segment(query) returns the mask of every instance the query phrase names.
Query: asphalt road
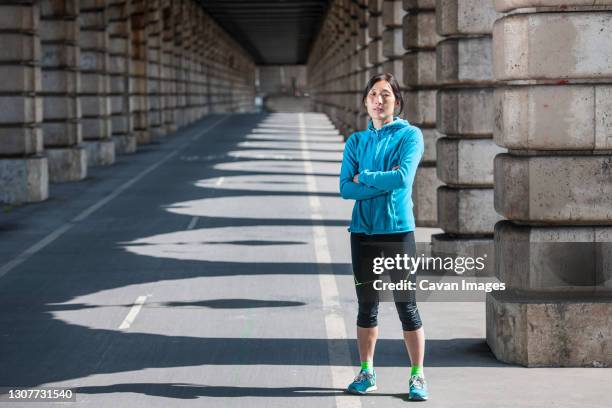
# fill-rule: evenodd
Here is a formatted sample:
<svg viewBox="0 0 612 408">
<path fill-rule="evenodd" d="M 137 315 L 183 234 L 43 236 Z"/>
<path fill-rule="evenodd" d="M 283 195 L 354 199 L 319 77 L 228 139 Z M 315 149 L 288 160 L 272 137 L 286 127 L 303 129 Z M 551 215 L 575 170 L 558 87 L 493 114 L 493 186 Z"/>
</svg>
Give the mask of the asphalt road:
<svg viewBox="0 0 612 408">
<path fill-rule="evenodd" d="M 211 115 L 128 156 L 119 156 L 116 165 L 90 169 L 89 177 L 81 182 L 50 185 L 51 198 L 47 202 L 6 209 L 0 215 L 0 386 L 16 388 L 67 387 L 75 391 L 77 407 L 258 407 L 392 407 L 406 405 L 410 364 L 401 337 L 401 326 L 392 303 L 381 304 L 380 331 L 375 360 L 379 391 L 364 398 L 347 395 L 342 391 L 356 373 L 358 358 L 355 341 L 356 305 L 350 263 L 348 224 L 352 203 L 341 199 L 336 191 L 343 141 L 325 116 L 313 113 L 277 114 Z M 422 302 L 420 307 L 427 338 L 425 371 L 430 387 L 429 407 L 610 407 L 611 369 L 527 369 L 498 362 L 486 346 L 483 302 Z M 417 240 L 427 241 L 433 230 L 418 229 Z M 9 401 L 2 406 L 28 406 Z"/>
</svg>

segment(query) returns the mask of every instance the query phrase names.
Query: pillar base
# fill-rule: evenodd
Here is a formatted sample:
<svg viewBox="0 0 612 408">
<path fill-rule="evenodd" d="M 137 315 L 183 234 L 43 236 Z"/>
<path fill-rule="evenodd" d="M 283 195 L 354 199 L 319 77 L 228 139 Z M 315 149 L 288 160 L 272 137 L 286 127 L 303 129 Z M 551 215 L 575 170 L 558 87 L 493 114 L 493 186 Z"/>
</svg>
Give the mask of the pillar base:
<svg viewBox="0 0 612 408">
<path fill-rule="evenodd" d="M 423 165 L 418 168 L 414 183 L 412 196 L 414 203 L 414 210 L 415 222 L 418 227 L 438 227 L 437 202 L 437 189 L 442 185 L 441 181 L 437 178 L 435 164 L 433 165 Z"/>
<path fill-rule="evenodd" d="M 115 154 L 128 154 L 136 152 L 137 148 L 137 142 L 135 134 L 127 134 L 125 135 L 117 136 L 113 136 L 113 140 L 115 144 Z"/>
<path fill-rule="evenodd" d="M 150 127 L 150 133 L 153 139 L 153 140 L 162 138 L 167 135 L 166 134 L 165 127 L 161 126 L 157 126 L 153 127 Z"/>
<path fill-rule="evenodd" d="M 134 133 L 138 145 L 142 145 L 151 143 L 153 139 L 152 135 L 151 134 L 148 130 L 135 130 Z"/>
<path fill-rule="evenodd" d="M 18 204 L 28 202 L 37 202 L 47 200 L 49 188 L 48 189 L 49 178 L 47 157 L 39 156 L 23 158 L 0 159 L 0 202 L 11 204 Z"/>
<path fill-rule="evenodd" d="M 447 257 L 470 257 L 474 258 L 483 257 L 484 268 L 481 270 L 474 269 L 470 271 L 466 271 L 461 275 L 466 276 L 487 276 L 491 277 L 495 276 L 495 254 L 493 238 L 481 238 L 454 236 L 447 234 L 436 234 L 431 237 L 432 246 L 431 251 L 432 256 Z"/>
<path fill-rule="evenodd" d="M 174 123 L 170 123 L 172 124 L 166 124 L 165 126 L 165 130 L 167 134 L 170 134 L 175 132 L 178 130 L 178 126 Z"/>
<path fill-rule="evenodd" d="M 612 367 L 612 296 L 608 293 L 602 292 L 581 297 L 577 294 L 560 292 L 547 294 L 519 295 L 509 292 L 487 293 L 486 308 L 486 329 L 487 343 L 498 360 L 530 367 Z"/>
<path fill-rule="evenodd" d="M 83 144 L 87 151 L 87 156 L 88 166 L 97 166 L 110 165 L 115 162 L 115 145 L 113 139 L 109 140 L 84 141 Z"/>
<path fill-rule="evenodd" d="M 46 148 L 45 153 L 48 159 L 49 182 L 64 182 L 81 180 L 87 177 L 87 172 L 88 158 L 86 149 L 82 146 L 76 146 L 65 148 Z"/>
</svg>

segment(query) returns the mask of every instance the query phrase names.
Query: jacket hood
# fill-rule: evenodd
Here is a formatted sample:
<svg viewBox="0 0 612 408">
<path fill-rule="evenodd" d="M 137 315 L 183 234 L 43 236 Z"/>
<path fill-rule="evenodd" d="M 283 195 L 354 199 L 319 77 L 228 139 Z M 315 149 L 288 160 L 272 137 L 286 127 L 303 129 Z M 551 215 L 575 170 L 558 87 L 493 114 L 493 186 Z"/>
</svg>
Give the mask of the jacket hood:
<svg viewBox="0 0 612 408">
<path fill-rule="evenodd" d="M 384 125 L 381 129 L 377 129 L 380 130 L 388 130 L 393 129 L 395 130 L 406 127 L 411 126 L 409 122 L 407 120 L 403 119 L 398 116 L 394 116 L 393 121 Z M 371 119 L 368 121 L 368 125 L 367 129 L 371 131 L 373 131 L 378 130 L 374 128 L 372 120 Z"/>
</svg>

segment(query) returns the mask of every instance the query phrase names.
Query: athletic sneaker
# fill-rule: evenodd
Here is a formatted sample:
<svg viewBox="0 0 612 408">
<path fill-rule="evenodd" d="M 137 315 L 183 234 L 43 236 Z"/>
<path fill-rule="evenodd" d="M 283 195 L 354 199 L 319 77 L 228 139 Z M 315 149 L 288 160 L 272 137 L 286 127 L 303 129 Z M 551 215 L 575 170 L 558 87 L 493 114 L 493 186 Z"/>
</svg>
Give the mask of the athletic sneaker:
<svg viewBox="0 0 612 408">
<path fill-rule="evenodd" d="M 409 381 L 409 400 L 418 401 L 424 401 L 428 399 L 427 384 L 424 377 L 419 375 L 412 375 Z"/>
<path fill-rule="evenodd" d="M 361 370 L 352 383 L 348 387 L 348 392 L 354 394 L 358 394 L 362 395 L 367 393 L 373 391 L 377 390 L 376 381 L 376 376 L 375 371 L 371 373 L 365 370 Z"/>
</svg>

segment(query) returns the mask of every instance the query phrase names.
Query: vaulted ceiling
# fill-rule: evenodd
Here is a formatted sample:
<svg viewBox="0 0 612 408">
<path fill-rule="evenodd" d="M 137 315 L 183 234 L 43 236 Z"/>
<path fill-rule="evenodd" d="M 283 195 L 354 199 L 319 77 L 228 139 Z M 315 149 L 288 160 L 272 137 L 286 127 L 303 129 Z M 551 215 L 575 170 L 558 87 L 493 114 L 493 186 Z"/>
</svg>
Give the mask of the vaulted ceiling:
<svg viewBox="0 0 612 408">
<path fill-rule="evenodd" d="M 293 64 L 306 64 L 309 49 L 321 25 L 329 4 L 329 0 L 200 0 L 202 7 L 235 39 L 252 55 L 258 65 Z"/>
</svg>

